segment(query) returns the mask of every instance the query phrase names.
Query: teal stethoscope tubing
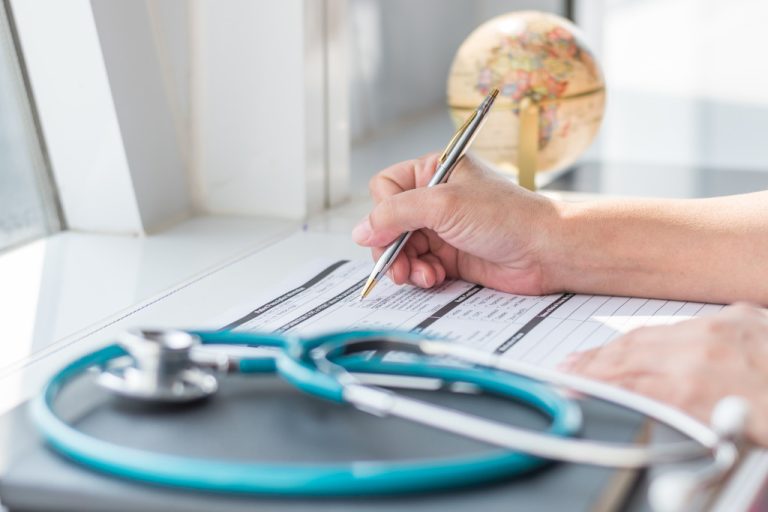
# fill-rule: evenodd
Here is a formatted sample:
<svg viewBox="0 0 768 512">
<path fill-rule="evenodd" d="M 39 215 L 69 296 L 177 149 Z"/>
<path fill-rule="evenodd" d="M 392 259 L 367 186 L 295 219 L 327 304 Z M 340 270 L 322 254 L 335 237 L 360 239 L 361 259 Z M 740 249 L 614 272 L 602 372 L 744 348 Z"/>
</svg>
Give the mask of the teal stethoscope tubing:
<svg viewBox="0 0 768 512">
<path fill-rule="evenodd" d="M 265 494 L 299 496 L 330 496 L 410 493 L 454 488 L 509 478 L 543 466 L 546 460 L 522 453 L 495 450 L 479 455 L 429 459 L 417 459 L 404 462 L 372 461 L 321 464 L 247 463 L 161 454 L 114 444 L 83 433 L 61 419 L 55 411 L 55 400 L 63 387 L 91 367 L 103 367 L 113 360 L 128 355 L 119 345 L 111 345 L 73 361 L 56 374 L 32 403 L 33 419 L 49 444 L 57 452 L 86 467 L 122 478 L 153 484 L 202 491 L 241 494 Z M 425 358 L 412 362 L 388 363 L 377 358 L 366 362 L 357 356 L 348 359 L 349 369 L 358 372 L 403 374 L 470 383 L 536 408 L 553 418 L 548 433 L 565 437 L 574 434 L 580 429 L 581 416 L 577 405 L 544 386 L 512 375 L 475 368 L 424 364 Z M 329 340 L 328 336 L 302 341 L 281 336 L 223 331 L 219 332 L 197 332 L 204 344 L 271 346 L 281 348 L 276 357 L 240 359 L 240 373 L 267 373 L 275 371 L 301 389 L 330 400 L 343 402 L 343 386 L 331 376 L 318 372 L 303 354 L 288 354 L 305 345 L 305 350 Z M 375 331 L 358 331 L 357 335 L 370 336 L 383 333 Z M 336 360 L 343 368 L 345 357 Z"/>
</svg>

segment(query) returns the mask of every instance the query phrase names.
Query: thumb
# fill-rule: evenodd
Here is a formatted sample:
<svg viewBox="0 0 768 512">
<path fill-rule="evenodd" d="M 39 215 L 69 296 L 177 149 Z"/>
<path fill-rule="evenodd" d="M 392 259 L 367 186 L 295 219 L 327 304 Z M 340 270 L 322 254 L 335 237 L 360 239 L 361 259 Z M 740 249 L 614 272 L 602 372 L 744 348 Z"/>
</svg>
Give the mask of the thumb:
<svg viewBox="0 0 768 512">
<path fill-rule="evenodd" d="M 353 240 L 360 245 L 372 247 L 383 247 L 395 240 L 399 235 L 406 231 L 413 231 L 423 228 L 438 230 L 442 221 L 444 209 L 439 206 L 439 200 L 441 186 L 431 188 L 417 188 L 393 195 L 382 201 L 353 229 L 352 236 Z"/>
</svg>

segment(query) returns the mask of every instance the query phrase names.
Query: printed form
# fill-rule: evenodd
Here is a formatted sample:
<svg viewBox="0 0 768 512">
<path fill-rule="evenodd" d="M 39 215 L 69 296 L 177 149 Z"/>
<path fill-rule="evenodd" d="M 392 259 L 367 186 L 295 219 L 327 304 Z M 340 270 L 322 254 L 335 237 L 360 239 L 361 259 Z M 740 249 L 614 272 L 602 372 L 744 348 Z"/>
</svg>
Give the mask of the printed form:
<svg viewBox="0 0 768 512">
<path fill-rule="evenodd" d="M 421 332 L 536 364 L 553 367 L 570 353 L 603 345 L 628 330 L 644 325 L 669 323 L 718 311 L 721 305 L 625 297 L 586 295 L 567 293 L 544 296 L 524 296 L 504 293 L 462 281 L 447 281 L 439 287 L 427 290 L 406 285 L 398 286 L 387 280 L 382 280 L 364 301 L 359 301 L 360 291 L 370 272 L 371 264 L 365 260 L 316 263 L 291 283 L 255 304 L 246 305 L 225 317 L 226 329 L 285 332 L 310 335 L 336 330 L 358 328 L 382 328 Z"/>
</svg>

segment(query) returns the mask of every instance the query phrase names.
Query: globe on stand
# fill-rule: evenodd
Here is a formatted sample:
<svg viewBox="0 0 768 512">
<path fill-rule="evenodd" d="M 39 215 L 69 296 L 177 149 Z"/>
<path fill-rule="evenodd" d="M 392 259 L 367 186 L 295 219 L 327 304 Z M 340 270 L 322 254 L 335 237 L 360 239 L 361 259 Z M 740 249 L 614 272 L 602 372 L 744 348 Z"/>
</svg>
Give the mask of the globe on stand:
<svg viewBox="0 0 768 512">
<path fill-rule="evenodd" d="M 601 70 L 577 27 L 567 20 L 556 15 L 533 11 L 509 13 L 492 19 L 477 28 L 461 45 L 453 61 L 447 85 L 448 103 L 454 123 L 459 127 L 492 88 L 499 88 L 500 94 L 472 148 L 474 153 L 504 171 L 518 176 L 518 183 L 532 190 L 550 181 L 576 161 L 596 136 L 603 116 L 605 103 L 605 85 Z"/>
</svg>

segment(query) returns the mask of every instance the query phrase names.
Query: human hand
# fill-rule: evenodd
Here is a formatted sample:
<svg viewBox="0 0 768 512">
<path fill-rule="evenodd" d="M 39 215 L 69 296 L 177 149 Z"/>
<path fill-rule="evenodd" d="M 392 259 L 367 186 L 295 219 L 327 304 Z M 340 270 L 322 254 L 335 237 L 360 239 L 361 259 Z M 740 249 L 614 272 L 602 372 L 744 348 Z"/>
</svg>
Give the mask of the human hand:
<svg viewBox="0 0 768 512">
<path fill-rule="evenodd" d="M 768 447 L 768 311 L 741 303 L 726 308 L 714 315 L 685 321 L 673 325 L 644 327 L 630 332 L 606 346 L 572 355 L 560 366 L 563 370 L 617 385 L 671 404 L 708 423 L 715 404 L 726 395 L 737 395 L 746 399 L 750 406 L 747 434 L 752 441 Z"/>
<path fill-rule="evenodd" d="M 431 188 L 425 188 L 437 168 L 438 156 L 433 154 L 419 159 L 402 162 L 385 169 L 371 180 L 370 191 L 376 207 L 355 228 L 352 235 L 356 243 L 371 248 L 374 260 L 404 231 L 413 231 L 412 236 L 389 270 L 389 276 L 397 284 L 407 283 L 426 288 L 441 284 L 446 277 L 459 278 L 508 292 L 533 295 L 553 292 L 558 287 L 547 280 L 544 257 L 547 253 L 548 237 L 558 216 L 558 204 L 521 188 L 466 155 L 457 166 L 448 182 Z"/>
</svg>

